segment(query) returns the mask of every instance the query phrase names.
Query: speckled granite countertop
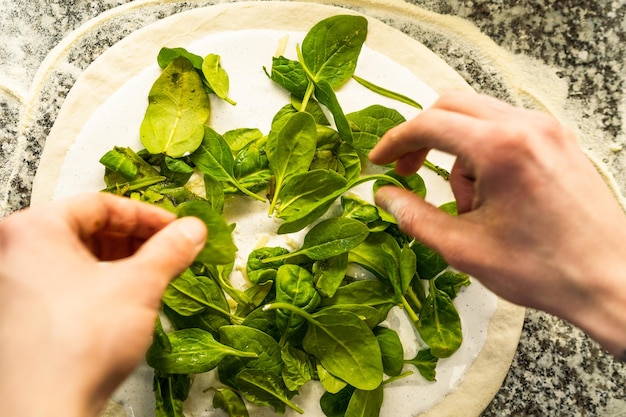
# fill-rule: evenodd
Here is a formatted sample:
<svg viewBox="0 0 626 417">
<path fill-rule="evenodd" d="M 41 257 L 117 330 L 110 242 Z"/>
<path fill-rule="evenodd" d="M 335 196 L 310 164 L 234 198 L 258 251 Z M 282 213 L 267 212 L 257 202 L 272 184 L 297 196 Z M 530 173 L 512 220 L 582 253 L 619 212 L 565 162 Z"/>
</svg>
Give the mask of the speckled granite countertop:
<svg viewBox="0 0 626 417">
<path fill-rule="evenodd" d="M 157 20 L 183 10 L 212 4 L 206 1 L 44 0 L 0 0 L 0 217 L 28 205 L 32 181 L 43 145 L 65 96 L 81 72 L 104 50 L 131 32 Z M 596 2 L 588 0 L 408 0 L 413 4 L 436 13 L 464 18 L 514 56 L 549 65 L 566 85 L 567 107 L 577 113 L 576 124 L 592 138 L 584 142 L 591 154 L 604 163 L 616 179 L 621 192 L 626 195 L 626 161 L 624 117 L 626 113 L 626 2 L 622 0 Z M 535 311 L 528 311 L 518 350 L 504 384 L 483 416 L 626 416 L 626 366 L 615 361 L 579 331 L 560 320 Z M 477 90 L 508 99 L 510 92 L 498 73 L 471 51 L 431 27 L 397 17 L 373 15 L 416 38 L 438 54 L 453 67 Z M 360 12 L 369 13 L 366 6 Z"/>
</svg>

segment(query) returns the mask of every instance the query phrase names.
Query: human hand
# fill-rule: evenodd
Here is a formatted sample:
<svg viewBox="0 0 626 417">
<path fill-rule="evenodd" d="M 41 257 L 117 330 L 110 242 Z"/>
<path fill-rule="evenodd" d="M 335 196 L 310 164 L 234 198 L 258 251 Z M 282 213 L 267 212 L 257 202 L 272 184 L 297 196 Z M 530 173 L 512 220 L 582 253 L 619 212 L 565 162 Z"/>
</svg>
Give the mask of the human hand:
<svg viewBox="0 0 626 417">
<path fill-rule="evenodd" d="M 8 217 L 0 223 L 0 364 L 0 416 L 95 416 L 113 390 L 138 364 L 149 345 L 161 296 L 169 281 L 189 265 L 203 246 L 206 238 L 206 228 L 197 218 L 177 219 L 175 215 L 150 205 L 107 194 L 90 194 L 25 210 Z"/>
<path fill-rule="evenodd" d="M 397 160 L 396 171 L 404 176 L 415 172 L 423 162 L 429 150 L 434 148 L 457 156 L 451 172 L 450 183 L 457 201 L 460 216 L 452 217 L 411 193 L 391 186 L 381 188 L 376 195 L 377 203 L 394 215 L 403 230 L 440 253 L 450 265 L 472 275 L 497 294 L 516 303 L 556 314 L 582 328 L 614 354 L 626 358 L 626 218 L 622 209 L 593 165 L 580 149 L 573 133 L 550 116 L 539 112 L 516 108 L 490 97 L 458 92 L 442 96 L 432 107 L 411 120 L 389 131 L 368 156 L 375 164 L 387 164 Z"/>
</svg>

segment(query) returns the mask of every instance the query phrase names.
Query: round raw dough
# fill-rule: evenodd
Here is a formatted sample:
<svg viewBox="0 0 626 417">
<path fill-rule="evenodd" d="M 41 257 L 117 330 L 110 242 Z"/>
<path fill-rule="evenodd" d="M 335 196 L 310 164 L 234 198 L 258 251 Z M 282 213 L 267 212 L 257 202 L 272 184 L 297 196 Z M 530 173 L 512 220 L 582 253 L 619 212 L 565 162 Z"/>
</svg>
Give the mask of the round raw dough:
<svg viewBox="0 0 626 417">
<path fill-rule="evenodd" d="M 321 19 L 337 14 L 356 13 L 346 9 L 312 3 L 272 2 L 246 2 L 218 5 L 196 9 L 169 17 L 133 33 L 103 54 L 83 73 L 69 93 L 46 143 L 32 192 L 32 205 L 51 200 L 67 150 L 94 111 L 129 79 L 154 63 L 154 58 L 163 45 L 184 45 L 208 34 L 240 29 L 277 29 L 289 31 L 305 31 Z M 422 415 L 436 417 L 457 416 L 460 409 L 467 416 L 476 416 L 488 405 L 501 385 L 507 373 L 518 343 L 524 316 L 524 309 L 498 299 L 498 306 L 488 328 L 488 336 L 482 349 L 456 390 L 446 396 L 444 400 Z M 420 79 L 438 93 L 448 90 L 471 90 L 468 84 L 444 62 L 424 46 L 413 39 L 373 18 L 367 16 L 370 24 L 367 41 L 368 47 L 382 52 L 398 63 L 408 68 Z M 107 411 L 109 416 L 124 415 L 123 409 L 113 407 Z"/>
</svg>

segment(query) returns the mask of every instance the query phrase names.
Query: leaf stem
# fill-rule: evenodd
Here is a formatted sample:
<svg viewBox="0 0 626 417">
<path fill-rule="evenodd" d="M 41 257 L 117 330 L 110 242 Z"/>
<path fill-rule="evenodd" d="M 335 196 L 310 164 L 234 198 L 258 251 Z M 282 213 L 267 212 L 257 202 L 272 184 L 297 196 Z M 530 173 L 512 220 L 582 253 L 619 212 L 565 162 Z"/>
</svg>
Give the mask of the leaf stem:
<svg viewBox="0 0 626 417">
<path fill-rule="evenodd" d="M 414 324 L 416 326 L 419 321 L 419 317 L 414 311 L 404 296 L 403 296 L 401 300 L 402 305 L 405 310 L 409 316 L 409 317 Z"/>
<path fill-rule="evenodd" d="M 384 88 L 355 75 L 351 77 L 356 81 L 363 86 L 376 93 L 386 97 L 391 98 L 421 110 L 423 109 L 422 105 L 410 98 L 406 96 Z"/>
<path fill-rule="evenodd" d="M 275 303 L 270 303 L 263 306 L 263 311 L 267 311 L 279 309 L 283 309 L 291 311 L 303 317 L 309 322 L 317 327 L 321 327 L 321 323 L 320 323 L 310 314 L 302 309 L 295 306 L 291 304 L 283 302 L 273 302 Z"/>
<path fill-rule="evenodd" d="M 308 103 L 313 94 L 315 87 L 314 83 L 310 81 L 309 80 L 307 87 L 307 89 L 303 98 L 302 101 L 299 111 L 306 111 L 306 107 L 308 106 Z"/>
<path fill-rule="evenodd" d="M 236 181 L 232 181 L 231 184 L 233 185 L 242 192 L 246 195 L 247 195 L 256 199 L 262 202 L 266 202 L 266 199 L 247 189 L 240 184 Z"/>
<path fill-rule="evenodd" d="M 413 304 L 418 310 L 422 308 L 422 304 L 420 300 L 418 298 L 414 291 L 410 286 L 406 291 L 405 295 Z"/>
<path fill-rule="evenodd" d="M 296 45 L 296 51 L 299 63 L 300 63 L 307 77 L 311 82 L 309 83 L 314 85 L 316 80 L 315 76 L 305 64 L 302 52 L 300 45 Z"/>
<path fill-rule="evenodd" d="M 275 210 L 276 205 L 278 200 L 278 195 L 282 186 L 282 182 L 280 178 L 275 181 L 274 186 L 274 191 L 270 204 L 268 212 L 268 215 L 271 216 Z"/>
<path fill-rule="evenodd" d="M 383 385 L 391 383 L 396 381 L 410 376 L 414 374 L 414 372 L 412 371 L 408 371 L 406 372 L 401 374 L 387 379 L 382 382 Z"/>
<path fill-rule="evenodd" d="M 450 174 L 446 169 L 441 167 L 434 164 L 428 160 L 425 160 L 423 164 L 425 167 L 431 170 L 446 180 L 449 180 Z"/>
<path fill-rule="evenodd" d="M 144 178 L 125 183 L 112 185 L 102 190 L 104 192 L 114 192 L 120 189 L 124 189 L 125 192 L 132 191 L 145 187 L 153 185 L 166 180 L 167 178 L 164 176 L 153 176 Z"/>
</svg>

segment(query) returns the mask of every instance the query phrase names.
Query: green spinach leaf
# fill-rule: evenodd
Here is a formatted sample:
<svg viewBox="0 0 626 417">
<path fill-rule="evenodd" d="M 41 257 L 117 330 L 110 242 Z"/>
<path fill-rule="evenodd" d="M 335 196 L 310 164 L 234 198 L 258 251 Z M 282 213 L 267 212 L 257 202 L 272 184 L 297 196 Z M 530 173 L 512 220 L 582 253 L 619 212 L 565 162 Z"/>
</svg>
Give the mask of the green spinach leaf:
<svg viewBox="0 0 626 417">
<path fill-rule="evenodd" d="M 283 186 L 293 175 L 306 172 L 313 159 L 317 142 L 316 137 L 316 126 L 315 121 L 310 114 L 304 112 L 300 112 L 290 116 L 280 130 L 275 134 L 270 134 L 267 141 L 266 150 L 269 166 L 275 177 L 275 193 L 270 208 L 270 213 L 272 213 L 279 197 Z"/>
<path fill-rule="evenodd" d="M 234 105 L 236 103 L 228 97 L 229 89 L 229 79 L 228 75 L 221 65 L 220 60 L 220 56 L 215 54 L 209 54 L 204 59 L 202 65 L 202 72 L 209 88 L 220 98 Z"/>
<path fill-rule="evenodd" d="M 367 36 L 368 21 L 364 17 L 351 15 L 339 15 L 322 20 L 309 30 L 302 43 L 302 52 L 303 62 L 313 76 L 314 81 L 326 80 L 333 89 L 340 86 L 353 76 L 362 46 Z"/>
<path fill-rule="evenodd" d="M 205 246 L 195 260 L 208 264 L 227 264 L 234 261 L 237 248 L 233 241 L 231 229 L 226 223 L 221 214 L 213 210 L 210 204 L 204 201 L 189 201 L 178 206 L 178 217 L 193 216 L 200 218 L 206 225 L 208 232 L 208 236 Z"/>
<path fill-rule="evenodd" d="M 210 106 L 208 97 L 204 90 L 200 76 L 187 59 L 180 57 L 172 61 L 165 69 L 153 85 L 148 96 L 149 103 L 140 128 L 140 138 L 142 143 L 149 152 L 155 154 L 163 153 L 174 158 L 189 154 L 195 151 L 202 141 L 204 134 L 204 124 L 210 115 Z"/>
<path fill-rule="evenodd" d="M 250 417 L 246 406 L 242 398 L 233 390 L 229 388 L 222 388 L 220 389 L 215 389 L 215 393 L 212 402 L 213 407 L 224 410 L 229 417 Z"/>
<path fill-rule="evenodd" d="M 221 360 L 228 356 L 233 356 L 249 358 L 258 358 L 257 353 L 241 351 L 222 344 L 216 341 L 210 333 L 199 329 L 184 329 L 167 334 L 171 344 L 171 351 L 165 351 L 157 342 L 151 345 L 146 355 L 146 361 L 152 367 L 166 374 L 194 374 L 206 372 L 217 367 Z"/>
<path fill-rule="evenodd" d="M 428 381 L 436 381 L 436 367 L 438 362 L 438 358 L 430 353 L 430 349 L 423 349 L 418 352 L 414 358 L 405 361 L 405 363 L 413 365 L 417 368 L 420 374 Z"/>
<path fill-rule="evenodd" d="M 345 417 L 376 417 L 379 415 L 383 400 L 383 384 L 372 390 L 364 390 L 356 389 L 349 402 L 345 415 Z"/>
<path fill-rule="evenodd" d="M 434 285 L 430 285 L 429 293 L 425 302 L 419 314 L 419 321 L 417 324 L 417 329 L 424 342 L 429 346 L 432 355 L 439 358 L 446 358 L 452 355 L 460 346 L 463 338 L 461 326 L 460 317 L 451 299 L 446 293 L 441 291 Z"/>
<path fill-rule="evenodd" d="M 280 376 L 272 372 L 259 369 L 245 369 L 238 373 L 236 377 L 237 386 L 245 398 L 257 405 L 272 406 L 280 414 L 284 413 L 285 405 L 302 414 L 305 412 L 288 398 L 290 394 L 286 388 Z"/>
</svg>

